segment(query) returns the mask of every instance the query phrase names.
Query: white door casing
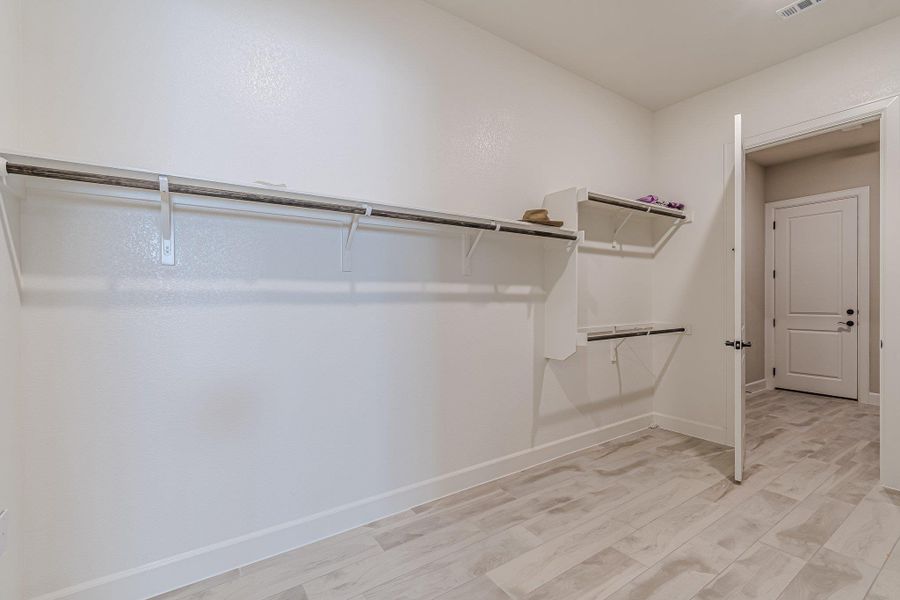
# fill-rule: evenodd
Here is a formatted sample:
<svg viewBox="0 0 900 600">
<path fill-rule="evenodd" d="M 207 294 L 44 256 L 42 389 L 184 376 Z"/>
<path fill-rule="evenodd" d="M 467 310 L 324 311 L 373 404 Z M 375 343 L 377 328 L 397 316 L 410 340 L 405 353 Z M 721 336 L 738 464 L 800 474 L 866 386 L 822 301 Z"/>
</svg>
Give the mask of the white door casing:
<svg viewBox="0 0 900 600">
<path fill-rule="evenodd" d="M 868 222 L 868 189 L 860 188 L 772 203 L 767 206 L 767 221 L 776 224 L 768 233 L 767 260 L 773 277 L 767 286 L 767 314 L 771 320 L 771 353 L 767 344 L 767 367 L 774 369 L 770 376 L 775 387 L 856 399 L 860 393 L 868 395 L 868 266 L 867 238 Z"/>
<path fill-rule="evenodd" d="M 880 257 L 881 291 L 880 306 L 885 307 L 881 315 L 880 385 L 881 405 L 880 415 L 881 421 L 880 475 L 882 484 L 900 491 L 900 391 L 900 369 L 895 368 L 900 362 L 900 319 L 889 307 L 900 305 L 900 238 L 889 233 L 900 228 L 900 136 L 900 96 L 889 96 L 788 126 L 758 134 L 745 140 L 745 150 L 749 152 L 874 120 L 881 120 L 881 171 L 880 218 L 881 240 Z"/>
<path fill-rule="evenodd" d="M 743 205 L 745 178 L 744 174 L 745 160 L 742 131 L 742 117 L 739 113 L 734 119 L 734 165 L 733 169 L 734 223 L 734 248 L 733 252 L 734 268 L 734 309 L 732 337 L 730 341 L 733 345 L 727 349 L 733 354 L 732 366 L 733 370 L 732 391 L 734 406 L 733 410 L 734 420 L 734 480 L 740 483 L 743 479 L 745 444 L 745 434 L 744 414 L 745 410 L 745 356 L 743 351 L 745 327 L 744 294 Z"/>
</svg>

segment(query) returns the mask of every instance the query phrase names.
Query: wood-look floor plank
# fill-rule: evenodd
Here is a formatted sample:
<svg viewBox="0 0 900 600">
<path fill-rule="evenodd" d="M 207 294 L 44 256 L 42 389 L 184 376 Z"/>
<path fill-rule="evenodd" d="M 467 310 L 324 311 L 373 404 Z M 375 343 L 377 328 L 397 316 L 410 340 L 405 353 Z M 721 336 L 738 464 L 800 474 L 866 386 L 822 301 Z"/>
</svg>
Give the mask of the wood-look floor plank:
<svg viewBox="0 0 900 600">
<path fill-rule="evenodd" d="M 802 500 L 814 491 L 833 473 L 838 470 L 838 466 L 810 458 L 804 458 L 786 471 L 769 485 L 766 489 L 797 500 Z"/>
<path fill-rule="evenodd" d="M 541 540 L 521 527 L 514 527 L 500 532 L 458 551 L 448 555 L 430 564 L 364 592 L 361 597 L 366 600 L 430 600 L 448 592 L 477 578 L 540 545 Z"/>
<path fill-rule="evenodd" d="M 613 600 L 689 600 L 722 571 L 736 558 L 721 548 L 700 538 L 695 538 L 664 558 L 655 565 L 638 576 L 631 582 L 609 597 Z"/>
<path fill-rule="evenodd" d="M 474 524 L 463 522 L 434 532 L 387 551 L 382 554 L 356 562 L 311 580 L 304 587 L 310 600 L 338 600 L 359 595 L 370 589 L 432 562 L 484 538 L 485 534 Z"/>
<path fill-rule="evenodd" d="M 662 515 L 678 506 L 690 498 L 705 490 L 709 485 L 703 480 L 688 479 L 683 477 L 676 477 L 659 486 L 654 488 L 626 503 L 619 508 L 611 512 L 611 517 L 637 528 L 642 527 Z"/>
<path fill-rule="evenodd" d="M 491 579 L 508 594 L 515 598 L 524 597 L 542 585 L 611 545 L 634 530 L 627 525 L 601 516 L 596 519 L 537 547 L 513 559 L 504 565 L 488 573 Z"/>
<path fill-rule="evenodd" d="M 704 498 L 695 497 L 655 519 L 643 527 L 625 537 L 612 546 L 618 550 L 645 565 L 651 566 L 692 538 L 726 513 L 728 509 Z"/>
<path fill-rule="evenodd" d="M 820 495 L 814 494 L 805 499 L 763 537 L 762 541 L 789 554 L 808 561 L 832 536 L 854 509 L 853 505 Z"/>
<path fill-rule="evenodd" d="M 779 598 L 779 600 L 805 600 L 818 599 L 841 600 L 863 600 L 879 571 L 861 560 L 850 558 L 823 548 L 808 562 L 804 565 Z"/>
<path fill-rule="evenodd" d="M 878 569 L 882 567 L 900 537 L 900 493 L 876 488 L 858 504 L 849 516 L 825 544 L 826 548 L 853 558 L 858 558 Z"/>
<path fill-rule="evenodd" d="M 865 598 L 865 600 L 900 600 L 900 572 L 884 569 L 879 574 L 876 579 Z"/>
<path fill-rule="evenodd" d="M 567 503 L 555 506 L 523 523 L 524 527 L 542 539 L 547 541 L 575 528 L 585 522 L 603 515 L 624 502 L 635 493 L 632 489 L 623 485 L 613 485 L 599 490 L 593 490 Z"/>
<path fill-rule="evenodd" d="M 806 561 L 758 543 L 727 568 L 695 596 L 695 600 L 776 600 L 783 591 L 805 565 Z"/>
<path fill-rule="evenodd" d="M 264 600 L 309 600 L 304 590 L 302 585 L 297 586 L 268 597 Z"/>
<path fill-rule="evenodd" d="M 436 599 L 438 600 L 510 600 L 508 595 L 499 588 L 487 576 L 481 576 L 473 580 L 443 594 Z"/>
<path fill-rule="evenodd" d="M 493 533 L 524 522 L 554 507 L 568 503 L 590 491 L 590 487 L 576 481 L 570 482 L 551 489 L 527 495 L 484 512 L 477 516 L 472 518 L 472 522 L 485 532 Z"/>
<path fill-rule="evenodd" d="M 588 558 L 534 590 L 521 600 L 603 600 L 622 587 L 645 570 L 645 566 L 613 548 L 606 548 Z"/>
</svg>

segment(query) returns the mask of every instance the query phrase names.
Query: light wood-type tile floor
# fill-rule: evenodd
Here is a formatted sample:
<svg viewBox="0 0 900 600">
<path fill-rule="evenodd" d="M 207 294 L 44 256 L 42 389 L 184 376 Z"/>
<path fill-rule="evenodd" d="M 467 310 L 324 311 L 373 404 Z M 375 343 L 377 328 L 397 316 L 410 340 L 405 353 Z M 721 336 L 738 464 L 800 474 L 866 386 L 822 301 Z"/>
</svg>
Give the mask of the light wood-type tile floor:
<svg viewBox="0 0 900 600">
<path fill-rule="evenodd" d="M 156 600 L 669 600 L 780 599 L 900 600 L 900 495 L 878 485 L 878 408 L 843 400 L 775 390 L 748 397 L 748 474 L 742 486 L 731 483 L 733 456 L 729 448 L 658 429 L 646 430 L 415 508 L 368 525 L 163 596 Z"/>
</svg>

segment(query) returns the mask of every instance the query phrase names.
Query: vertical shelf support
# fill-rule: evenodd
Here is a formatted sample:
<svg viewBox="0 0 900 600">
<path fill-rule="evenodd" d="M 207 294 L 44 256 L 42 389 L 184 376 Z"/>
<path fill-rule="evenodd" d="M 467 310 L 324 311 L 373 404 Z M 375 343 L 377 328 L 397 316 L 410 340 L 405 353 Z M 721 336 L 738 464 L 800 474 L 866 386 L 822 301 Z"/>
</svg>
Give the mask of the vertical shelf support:
<svg viewBox="0 0 900 600">
<path fill-rule="evenodd" d="M 342 245 L 341 264 L 342 272 L 352 272 L 352 247 L 355 236 L 359 226 L 359 221 L 360 215 L 354 214 L 347 228 L 342 229 Z M 371 216 L 372 208 L 367 204 L 364 205 L 365 211 L 365 216 Z"/>
<path fill-rule="evenodd" d="M 174 216 L 174 206 L 169 189 L 168 177 L 160 175 L 159 182 L 161 209 L 161 264 L 171 266 L 175 264 Z"/>
<path fill-rule="evenodd" d="M 16 195 L 8 184 L 7 179 L 8 173 L 6 167 L 7 161 L 0 157 L 0 183 L 2 183 L 2 190 L 0 190 L 0 219 L 10 259 L 18 294 L 21 300 L 23 285 L 23 280 L 21 264 L 13 237 L 11 224 L 6 205 L 7 200 L 7 196 Z"/>
</svg>

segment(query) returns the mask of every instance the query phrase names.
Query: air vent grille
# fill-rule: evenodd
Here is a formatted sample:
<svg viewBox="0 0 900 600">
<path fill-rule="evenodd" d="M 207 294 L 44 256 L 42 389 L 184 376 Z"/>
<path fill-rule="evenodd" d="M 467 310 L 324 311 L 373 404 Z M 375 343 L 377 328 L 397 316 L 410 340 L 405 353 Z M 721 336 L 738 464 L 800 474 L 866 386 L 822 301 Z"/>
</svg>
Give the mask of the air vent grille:
<svg viewBox="0 0 900 600">
<path fill-rule="evenodd" d="M 797 15 L 806 10 L 824 2 L 826 0 L 799 0 L 777 11 L 778 14 L 784 19 L 788 19 Z"/>
</svg>

